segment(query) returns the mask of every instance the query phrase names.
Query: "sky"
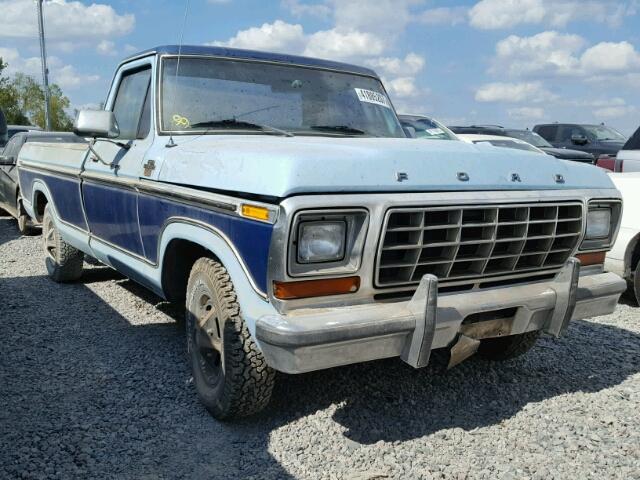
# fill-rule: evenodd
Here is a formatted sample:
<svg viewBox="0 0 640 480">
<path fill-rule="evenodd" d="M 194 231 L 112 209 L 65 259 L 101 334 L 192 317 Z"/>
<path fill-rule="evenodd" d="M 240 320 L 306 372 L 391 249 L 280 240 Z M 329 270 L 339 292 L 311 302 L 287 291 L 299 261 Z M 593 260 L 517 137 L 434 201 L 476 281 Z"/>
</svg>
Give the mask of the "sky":
<svg viewBox="0 0 640 480">
<path fill-rule="evenodd" d="M 75 108 L 97 105 L 104 100 L 116 66 L 123 57 L 157 45 L 178 43 L 187 2 L 189 6 L 184 33 L 184 44 L 211 44 L 305 55 L 363 65 L 373 68 L 382 78 L 398 113 L 426 114 L 449 125 L 494 124 L 522 128 L 549 121 L 588 123 L 606 123 L 629 135 L 640 125 L 640 0 L 482 0 L 478 1 L 396 0 L 112 0 L 73 1 L 67 0 L 45 0 L 44 10 L 51 81 L 60 84 Z M 9 66 L 9 73 L 21 71 L 41 78 L 35 2 L 31 0 L 0 0 L 0 55 Z"/>
</svg>

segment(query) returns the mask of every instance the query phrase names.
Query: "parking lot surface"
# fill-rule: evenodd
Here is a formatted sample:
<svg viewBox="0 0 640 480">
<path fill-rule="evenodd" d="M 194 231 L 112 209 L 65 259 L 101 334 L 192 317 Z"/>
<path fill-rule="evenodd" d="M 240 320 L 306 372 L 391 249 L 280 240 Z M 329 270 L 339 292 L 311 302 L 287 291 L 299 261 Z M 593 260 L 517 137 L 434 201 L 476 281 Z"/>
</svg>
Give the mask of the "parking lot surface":
<svg viewBox="0 0 640 480">
<path fill-rule="evenodd" d="M 436 366 L 417 371 L 394 359 L 296 376 L 280 375 L 271 405 L 261 416 L 222 424 L 210 417 L 197 400 L 186 360 L 181 308 L 170 305 L 110 269 L 88 265 L 80 283 L 58 285 L 47 279 L 39 237 L 20 237 L 13 219 L 0 217 L 0 478 L 104 478 L 311 479 L 448 478 L 461 479 L 640 478 L 640 310 L 625 299 L 615 314 L 587 321 L 575 321 L 562 340 L 543 339 L 529 355 L 500 364 L 474 358 L 446 373 Z"/>
</svg>

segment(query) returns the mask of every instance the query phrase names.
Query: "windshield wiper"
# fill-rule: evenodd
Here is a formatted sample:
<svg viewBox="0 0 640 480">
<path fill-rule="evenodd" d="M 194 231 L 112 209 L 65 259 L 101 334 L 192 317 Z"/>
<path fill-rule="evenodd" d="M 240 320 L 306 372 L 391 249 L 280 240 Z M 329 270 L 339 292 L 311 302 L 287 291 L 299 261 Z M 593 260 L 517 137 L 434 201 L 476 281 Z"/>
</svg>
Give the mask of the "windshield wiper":
<svg viewBox="0 0 640 480">
<path fill-rule="evenodd" d="M 294 137 L 293 133 L 270 126 L 266 125 L 242 121 L 234 118 L 229 118 L 229 119 L 205 121 L 196 123 L 191 125 L 192 128 L 204 127 L 209 128 L 213 128 L 217 127 L 226 128 L 253 129 L 258 129 L 267 132 L 277 133 L 278 134 L 289 137 Z"/>
<path fill-rule="evenodd" d="M 344 125 L 313 125 L 308 128 L 315 130 L 327 131 L 331 131 L 350 134 L 364 135 L 366 132 L 362 130 L 352 127 Z"/>
</svg>

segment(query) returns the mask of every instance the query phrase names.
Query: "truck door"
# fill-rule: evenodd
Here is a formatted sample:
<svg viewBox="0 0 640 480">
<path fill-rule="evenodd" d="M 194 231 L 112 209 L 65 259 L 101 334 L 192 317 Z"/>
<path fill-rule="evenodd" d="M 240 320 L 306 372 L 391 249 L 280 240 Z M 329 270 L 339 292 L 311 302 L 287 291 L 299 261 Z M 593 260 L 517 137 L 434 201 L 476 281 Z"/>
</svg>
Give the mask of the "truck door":
<svg viewBox="0 0 640 480">
<path fill-rule="evenodd" d="M 152 61 L 147 58 L 123 66 L 117 74 L 105 108 L 114 112 L 121 133 L 113 142 L 98 138 L 93 148 L 97 155 L 90 153 L 85 163 L 82 188 L 85 212 L 92 236 L 92 248 L 96 251 L 100 251 L 101 243 L 144 258 L 144 249 L 141 241 L 137 210 L 138 206 L 138 196 L 135 188 L 144 162 L 146 153 L 153 141 L 153 132 L 151 128 L 152 76 Z"/>
</svg>

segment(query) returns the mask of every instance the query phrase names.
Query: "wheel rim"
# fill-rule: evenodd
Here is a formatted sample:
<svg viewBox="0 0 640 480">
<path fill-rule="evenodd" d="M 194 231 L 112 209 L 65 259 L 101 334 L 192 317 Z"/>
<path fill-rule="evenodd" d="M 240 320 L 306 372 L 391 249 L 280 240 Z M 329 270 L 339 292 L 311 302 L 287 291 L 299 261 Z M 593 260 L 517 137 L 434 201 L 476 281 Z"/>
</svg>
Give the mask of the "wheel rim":
<svg viewBox="0 0 640 480">
<path fill-rule="evenodd" d="M 57 245 L 55 228 L 51 219 L 49 219 L 44 226 L 43 238 L 45 254 L 53 261 L 56 261 Z"/>
<path fill-rule="evenodd" d="M 197 356 L 197 364 L 203 379 L 211 387 L 215 387 L 222 379 L 224 372 L 222 329 L 214 304 L 210 295 L 204 293 L 198 298 L 194 311 L 194 326 L 193 331 L 194 349 Z"/>
</svg>

